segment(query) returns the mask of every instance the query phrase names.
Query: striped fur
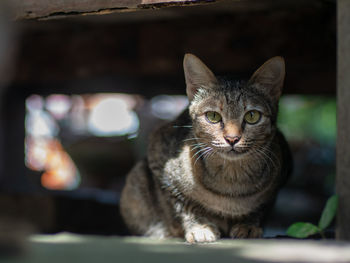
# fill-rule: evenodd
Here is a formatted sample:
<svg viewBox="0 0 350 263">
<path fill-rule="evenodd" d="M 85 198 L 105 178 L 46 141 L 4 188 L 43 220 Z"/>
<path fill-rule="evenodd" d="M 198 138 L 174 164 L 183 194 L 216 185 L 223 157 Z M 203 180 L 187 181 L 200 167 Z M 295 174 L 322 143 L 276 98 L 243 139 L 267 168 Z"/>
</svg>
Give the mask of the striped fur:
<svg viewBox="0 0 350 263">
<path fill-rule="evenodd" d="M 269 207 L 273 202 L 279 189 L 289 174 L 291 166 L 291 160 L 288 144 L 276 126 L 278 100 L 281 93 L 284 76 L 284 60 L 278 57 L 270 60 L 257 70 L 249 81 L 232 81 L 216 77 L 199 59 L 192 55 L 186 55 L 184 65 L 188 96 L 190 100 L 190 106 L 176 120 L 157 129 L 150 137 L 147 158 L 137 164 L 129 174 L 121 199 L 121 213 L 132 234 L 161 238 L 180 237 L 189 242 L 212 242 L 221 237 L 244 238 L 256 238 L 262 236 L 262 221 Z M 262 113 L 259 123 L 251 125 L 244 121 L 244 113 L 253 109 Z M 222 122 L 214 124 L 209 122 L 204 114 L 209 111 L 217 111 L 222 117 Z M 232 147 L 225 138 L 226 134 L 239 134 L 241 140 Z"/>
</svg>

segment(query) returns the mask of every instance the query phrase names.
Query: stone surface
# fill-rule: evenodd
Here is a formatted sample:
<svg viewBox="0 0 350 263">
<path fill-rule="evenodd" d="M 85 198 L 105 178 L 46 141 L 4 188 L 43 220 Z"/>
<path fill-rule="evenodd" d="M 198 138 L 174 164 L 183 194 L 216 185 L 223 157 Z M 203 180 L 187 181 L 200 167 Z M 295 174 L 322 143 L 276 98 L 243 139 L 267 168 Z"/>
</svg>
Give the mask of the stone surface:
<svg viewBox="0 0 350 263">
<path fill-rule="evenodd" d="M 12 263 L 19 262 L 34 263 L 49 262 L 53 263 L 58 262 L 73 262 L 77 263 L 82 262 L 86 263 L 91 262 L 150 262 L 154 263 L 161 262 L 173 263 L 184 262 L 199 263 L 226 262 L 319 262 L 350 262 L 350 244 L 343 242 L 317 241 L 273 240 L 222 240 L 218 242 L 210 244 L 192 245 L 187 244 L 180 240 L 166 240 L 162 241 L 145 238 L 127 237 L 128 238 L 76 235 L 63 233 L 56 235 L 48 235 L 32 236 L 27 248 L 27 252 L 16 258 L 9 258 L 6 262 Z"/>
</svg>

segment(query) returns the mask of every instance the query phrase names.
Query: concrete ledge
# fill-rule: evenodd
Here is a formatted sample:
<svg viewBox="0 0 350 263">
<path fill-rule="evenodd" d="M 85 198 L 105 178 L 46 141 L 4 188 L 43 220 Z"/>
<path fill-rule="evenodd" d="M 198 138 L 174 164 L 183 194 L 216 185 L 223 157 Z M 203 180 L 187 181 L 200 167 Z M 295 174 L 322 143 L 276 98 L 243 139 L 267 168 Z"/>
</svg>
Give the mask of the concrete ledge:
<svg viewBox="0 0 350 263">
<path fill-rule="evenodd" d="M 32 236 L 30 239 L 28 249 L 22 258 L 13 258 L 6 262 L 22 262 L 31 263 L 48 262 L 52 263 L 59 262 L 85 262 L 150 262 L 154 263 L 159 262 L 175 263 L 183 262 L 200 263 L 209 262 L 301 262 L 350 262 L 350 243 L 331 241 L 310 241 L 267 239 L 255 240 L 224 240 L 211 244 L 190 245 L 185 243 L 180 240 L 166 240 L 162 241 L 136 237 L 109 237 L 77 235 L 65 233 L 54 235 L 44 235 Z"/>
</svg>

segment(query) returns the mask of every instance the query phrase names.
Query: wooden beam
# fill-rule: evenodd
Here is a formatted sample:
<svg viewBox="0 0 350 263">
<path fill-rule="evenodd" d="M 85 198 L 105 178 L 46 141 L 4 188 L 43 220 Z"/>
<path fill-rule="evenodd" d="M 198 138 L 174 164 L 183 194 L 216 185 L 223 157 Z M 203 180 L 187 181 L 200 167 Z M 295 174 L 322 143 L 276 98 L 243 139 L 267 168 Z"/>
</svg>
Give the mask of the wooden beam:
<svg viewBox="0 0 350 263">
<path fill-rule="evenodd" d="M 337 55 L 338 59 L 337 86 L 337 136 L 336 167 L 337 171 L 336 178 L 336 182 L 337 192 L 339 196 L 339 204 L 337 218 L 337 239 L 344 240 L 350 240 L 350 141 L 349 137 L 350 131 L 350 63 L 350 1 L 346 0 L 338 0 L 338 22 L 338 46 Z"/>
<path fill-rule="evenodd" d="M 12 0 L 11 4 L 14 10 L 14 16 L 16 20 L 21 19 L 44 19 L 57 18 L 80 15 L 103 14 L 107 14 L 120 11 L 133 10 L 163 6 L 196 4 L 204 2 L 213 2 L 216 0 L 101 0 L 97 1 L 95 0 L 63 0 L 59 1 L 55 0 Z"/>
<path fill-rule="evenodd" d="M 141 10 L 148 9 L 155 9 L 167 7 L 178 7 L 198 5 L 204 6 L 209 3 L 220 3 L 224 10 L 228 11 L 261 10 L 273 10 L 280 7 L 284 7 L 288 9 L 292 12 L 302 7 L 311 5 L 317 9 L 325 3 L 319 0 L 311 0 L 307 1 L 301 0 L 285 0 L 281 1 L 269 0 L 98 0 L 100 1 L 92 0 L 24 0 L 1 0 L 6 2 L 13 7 L 13 16 L 15 20 L 31 19 L 42 20 L 64 18 L 75 16 L 98 15 L 110 14 L 110 13 Z M 214 6 L 209 11 L 213 13 L 217 12 L 218 8 Z"/>
</svg>

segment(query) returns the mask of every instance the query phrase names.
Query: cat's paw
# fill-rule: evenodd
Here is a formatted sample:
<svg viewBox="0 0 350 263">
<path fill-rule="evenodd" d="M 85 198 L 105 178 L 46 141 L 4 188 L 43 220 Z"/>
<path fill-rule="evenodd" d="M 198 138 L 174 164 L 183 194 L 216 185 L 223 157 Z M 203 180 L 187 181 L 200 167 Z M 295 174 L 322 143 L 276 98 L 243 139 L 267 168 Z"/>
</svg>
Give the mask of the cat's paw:
<svg viewBox="0 0 350 263">
<path fill-rule="evenodd" d="M 185 237 L 186 241 L 190 243 L 207 243 L 216 241 L 220 236 L 220 234 L 216 227 L 212 227 L 208 225 L 196 225 L 192 227 L 187 231 L 186 230 Z"/>
<path fill-rule="evenodd" d="M 237 224 L 232 227 L 230 232 L 229 235 L 232 238 L 261 238 L 263 234 L 263 232 L 262 228 L 254 225 L 246 224 Z"/>
</svg>

